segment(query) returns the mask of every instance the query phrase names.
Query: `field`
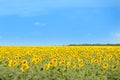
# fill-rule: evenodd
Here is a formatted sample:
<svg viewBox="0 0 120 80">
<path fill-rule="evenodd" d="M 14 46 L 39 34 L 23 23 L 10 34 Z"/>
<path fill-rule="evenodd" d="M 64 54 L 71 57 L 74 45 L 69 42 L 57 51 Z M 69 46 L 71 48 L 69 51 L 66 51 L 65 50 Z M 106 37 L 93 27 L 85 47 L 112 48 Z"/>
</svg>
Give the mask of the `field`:
<svg viewBox="0 0 120 80">
<path fill-rule="evenodd" d="M 27 47 L 9 47 L 11 46 L 3 47 L 1 45 L 0 50 L 0 80 L 120 80 L 120 47 L 118 46 L 47 46 L 33 47 L 35 46 Z"/>
</svg>

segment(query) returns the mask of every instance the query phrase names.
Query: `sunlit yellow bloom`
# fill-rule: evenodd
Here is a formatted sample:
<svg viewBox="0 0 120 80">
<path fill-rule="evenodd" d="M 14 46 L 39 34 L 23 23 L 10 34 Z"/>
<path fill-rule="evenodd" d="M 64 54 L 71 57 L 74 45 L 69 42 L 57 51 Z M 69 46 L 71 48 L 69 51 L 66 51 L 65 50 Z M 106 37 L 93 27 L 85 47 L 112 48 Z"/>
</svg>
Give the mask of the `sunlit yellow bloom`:
<svg viewBox="0 0 120 80">
<path fill-rule="evenodd" d="M 66 65 L 67 69 L 71 64 L 71 62 L 69 60 Z"/>
<path fill-rule="evenodd" d="M 8 66 L 11 67 L 12 65 L 12 60 L 9 60 L 8 62 Z"/>
<path fill-rule="evenodd" d="M 75 68 L 76 67 L 76 63 L 74 63 L 76 62 L 72 63 L 72 67 Z"/>
<path fill-rule="evenodd" d="M 23 60 L 22 59 L 21 64 L 24 65 L 28 64 L 27 60 Z"/>
<path fill-rule="evenodd" d="M 103 66 L 104 69 L 108 68 L 108 63 L 104 63 Z"/>
<path fill-rule="evenodd" d="M 50 67 L 51 66 L 49 62 L 48 64 L 45 64 L 44 67 L 45 70 L 48 70 Z"/>
<path fill-rule="evenodd" d="M 15 60 L 13 61 L 12 62 L 12 66 L 16 66 L 17 65 L 17 61 Z"/>
<path fill-rule="evenodd" d="M 64 65 L 65 64 L 65 60 L 63 60 L 59 62 L 60 65 Z"/>
<path fill-rule="evenodd" d="M 112 65 L 112 70 L 117 70 L 118 68 L 118 67 L 114 65 L 113 67 Z"/>
<path fill-rule="evenodd" d="M 22 65 L 20 69 L 23 73 L 24 72 L 28 69 L 29 69 L 29 67 L 26 63 L 25 65 Z"/>
<path fill-rule="evenodd" d="M 58 66 L 58 62 L 53 62 L 53 66 L 56 67 Z"/>
<path fill-rule="evenodd" d="M 79 67 L 83 67 L 84 65 L 84 63 L 79 63 L 79 65 L 78 63 Z"/>
<path fill-rule="evenodd" d="M 94 59 L 94 63 L 98 63 L 98 60 L 96 59 Z"/>
<path fill-rule="evenodd" d="M 39 59 L 37 58 L 33 58 L 32 61 L 33 64 L 35 64 L 39 62 Z"/>
<path fill-rule="evenodd" d="M 83 63 L 83 59 L 78 59 L 79 64 L 80 63 Z"/>
<path fill-rule="evenodd" d="M 100 59 L 99 61 L 98 59 L 97 64 L 100 65 L 101 63 Z"/>
</svg>

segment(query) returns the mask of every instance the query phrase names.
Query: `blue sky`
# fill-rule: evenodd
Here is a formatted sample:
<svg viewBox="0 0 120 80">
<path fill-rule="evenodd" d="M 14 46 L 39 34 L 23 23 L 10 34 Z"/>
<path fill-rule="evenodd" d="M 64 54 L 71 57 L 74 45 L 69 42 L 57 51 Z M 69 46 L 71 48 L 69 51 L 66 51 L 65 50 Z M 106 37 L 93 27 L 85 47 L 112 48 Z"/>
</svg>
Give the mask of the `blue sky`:
<svg viewBox="0 0 120 80">
<path fill-rule="evenodd" d="M 77 44 L 82 43 L 120 43 L 120 1 L 118 0 L 0 0 L 0 45 L 63 45 L 75 43 Z"/>
</svg>

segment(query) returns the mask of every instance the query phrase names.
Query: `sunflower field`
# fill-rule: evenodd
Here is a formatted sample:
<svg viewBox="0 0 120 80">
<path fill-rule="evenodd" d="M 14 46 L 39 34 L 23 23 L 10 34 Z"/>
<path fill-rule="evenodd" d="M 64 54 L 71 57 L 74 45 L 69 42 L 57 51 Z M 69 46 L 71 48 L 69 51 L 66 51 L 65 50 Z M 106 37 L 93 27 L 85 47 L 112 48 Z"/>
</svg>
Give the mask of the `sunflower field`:
<svg viewBox="0 0 120 80">
<path fill-rule="evenodd" d="M 0 49 L 0 80 L 120 80 L 120 47 L 118 46 L 15 46 L 1 46 Z"/>
</svg>

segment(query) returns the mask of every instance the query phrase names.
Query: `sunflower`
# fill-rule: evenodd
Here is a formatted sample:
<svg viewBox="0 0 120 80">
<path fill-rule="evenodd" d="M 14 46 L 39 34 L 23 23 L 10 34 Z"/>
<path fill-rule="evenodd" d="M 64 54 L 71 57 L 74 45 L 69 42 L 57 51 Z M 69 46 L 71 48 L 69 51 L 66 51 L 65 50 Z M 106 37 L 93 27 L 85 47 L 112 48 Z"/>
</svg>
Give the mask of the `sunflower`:
<svg viewBox="0 0 120 80">
<path fill-rule="evenodd" d="M 34 64 L 38 63 L 38 59 L 37 61 L 35 57 L 34 59 L 33 57 L 32 62 Z"/>
<path fill-rule="evenodd" d="M 22 60 L 21 63 L 23 65 L 28 64 L 27 60 Z"/>
<path fill-rule="evenodd" d="M 12 65 L 12 60 L 8 60 L 8 66 L 11 67 Z"/>
<path fill-rule="evenodd" d="M 17 65 L 17 61 L 15 59 L 12 63 L 12 66 L 16 66 Z"/>
<path fill-rule="evenodd" d="M 27 64 L 23 65 L 22 66 L 20 69 L 23 73 L 24 72 L 28 69 L 29 69 L 29 65 Z"/>
<path fill-rule="evenodd" d="M 53 66 L 56 67 L 57 67 L 58 63 L 57 62 L 53 62 Z"/>
<path fill-rule="evenodd" d="M 78 59 L 79 64 L 80 63 L 83 63 L 83 59 Z"/>
<path fill-rule="evenodd" d="M 94 59 L 94 63 L 98 63 L 98 60 L 96 59 Z"/>
<path fill-rule="evenodd" d="M 108 63 L 104 63 L 103 66 L 104 69 L 108 68 Z"/>
<path fill-rule="evenodd" d="M 65 64 L 65 60 L 61 60 L 59 63 L 60 65 L 64 65 Z"/>
<path fill-rule="evenodd" d="M 68 68 L 71 64 L 70 61 L 66 63 L 66 67 Z"/>
<path fill-rule="evenodd" d="M 74 68 L 76 67 L 76 63 L 74 62 L 72 65 L 73 69 Z"/>
<path fill-rule="evenodd" d="M 84 65 L 84 63 L 79 63 L 79 65 L 78 63 L 79 67 L 83 67 Z"/>
<path fill-rule="evenodd" d="M 112 70 L 117 70 L 118 67 L 114 65 L 112 66 Z"/>
<path fill-rule="evenodd" d="M 46 65 L 45 63 L 44 68 L 46 71 L 50 68 L 51 64 L 49 63 L 47 64 Z"/>
<path fill-rule="evenodd" d="M 101 63 L 101 61 L 99 59 L 97 63 L 99 66 Z"/>
</svg>

